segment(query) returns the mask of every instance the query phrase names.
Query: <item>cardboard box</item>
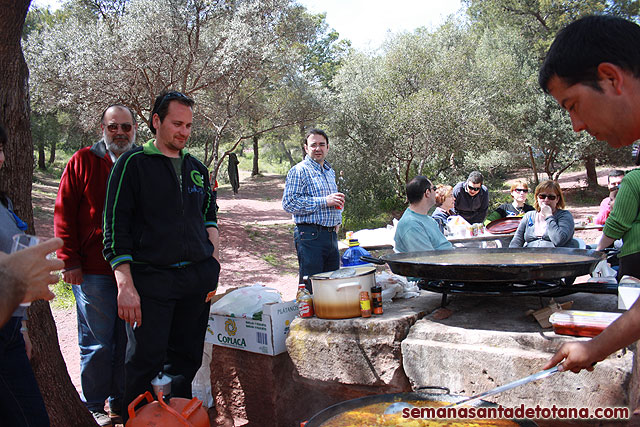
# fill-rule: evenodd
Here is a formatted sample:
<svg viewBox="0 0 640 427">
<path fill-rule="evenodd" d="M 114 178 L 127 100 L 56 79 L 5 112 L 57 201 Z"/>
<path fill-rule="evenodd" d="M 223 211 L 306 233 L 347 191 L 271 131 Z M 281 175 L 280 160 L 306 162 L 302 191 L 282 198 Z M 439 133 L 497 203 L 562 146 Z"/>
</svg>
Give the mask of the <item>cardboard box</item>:
<svg viewBox="0 0 640 427">
<path fill-rule="evenodd" d="M 285 340 L 288 333 L 290 324 L 294 318 L 298 316 L 298 303 L 294 300 L 289 302 L 279 303 L 270 303 L 263 306 L 262 320 L 256 320 L 248 318 L 224 316 L 210 313 L 208 326 L 205 341 L 221 346 L 269 355 L 276 355 L 286 351 Z"/>
<path fill-rule="evenodd" d="M 572 307 L 573 301 L 569 301 L 562 304 L 556 303 L 553 297 L 550 302 L 549 306 L 543 308 L 536 311 L 530 310 L 526 314 L 532 314 L 541 327 L 546 328 L 553 327 L 549 319 L 552 314 L 561 310 L 567 310 Z"/>
<path fill-rule="evenodd" d="M 618 286 L 618 308 L 621 309 L 628 310 L 634 303 L 640 294 L 640 280 L 630 276 L 625 276 L 621 280 Z"/>
</svg>

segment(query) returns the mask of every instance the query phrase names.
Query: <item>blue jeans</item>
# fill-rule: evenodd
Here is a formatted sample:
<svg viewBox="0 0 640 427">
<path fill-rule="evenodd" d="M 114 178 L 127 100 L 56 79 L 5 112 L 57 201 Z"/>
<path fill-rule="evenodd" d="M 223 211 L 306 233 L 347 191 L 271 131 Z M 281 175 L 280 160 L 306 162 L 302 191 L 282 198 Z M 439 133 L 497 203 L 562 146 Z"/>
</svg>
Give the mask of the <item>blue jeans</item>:
<svg viewBox="0 0 640 427">
<path fill-rule="evenodd" d="M 26 353 L 24 340 L 20 331 L 21 323 L 21 317 L 12 317 L 0 330 L 0 425 L 16 427 L 48 427 L 50 423 L 41 394 Z"/>
<path fill-rule="evenodd" d="M 105 401 L 108 397 L 111 409 L 121 414 L 126 408 L 121 408 L 124 389 L 124 360 L 126 345 L 126 334 L 123 320 L 118 318 L 117 295 L 117 286 L 112 276 L 102 275 L 84 274 L 82 285 L 73 285 L 72 289 L 76 300 L 78 331 L 78 337 L 80 352 L 82 399 L 89 410 L 103 410 Z"/>
<path fill-rule="evenodd" d="M 299 265 L 299 283 L 303 283 L 303 277 L 323 272 L 338 270 L 340 266 L 340 257 L 338 249 L 337 233 L 334 231 L 330 231 L 323 227 L 319 227 L 314 225 L 298 224 L 295 228 L 294 233 L 294 239 Z M 306 287 L 312 293 L 311 284 L 307 282 Z"/>
</svg>

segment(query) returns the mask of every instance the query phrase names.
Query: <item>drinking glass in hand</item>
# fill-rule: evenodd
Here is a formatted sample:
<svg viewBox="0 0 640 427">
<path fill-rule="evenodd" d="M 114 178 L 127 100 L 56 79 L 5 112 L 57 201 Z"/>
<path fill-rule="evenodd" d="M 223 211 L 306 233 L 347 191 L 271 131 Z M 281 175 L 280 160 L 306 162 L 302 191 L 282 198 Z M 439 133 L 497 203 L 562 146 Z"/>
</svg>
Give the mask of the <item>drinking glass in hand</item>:
<svg viewBox="0 0 640 427">
<path fill-rule="evenodd" d="M 13 253 L 29 247 L 37 245 L 41 240 L 36 236 L 25 234 L 17 234 L 13 236 L 13 241 L 11 249 L 11 253 Z M 21 303 L 20 306 L 29 306 L 32 304 L 29 302 L 25 303 Z"/>
</svg>

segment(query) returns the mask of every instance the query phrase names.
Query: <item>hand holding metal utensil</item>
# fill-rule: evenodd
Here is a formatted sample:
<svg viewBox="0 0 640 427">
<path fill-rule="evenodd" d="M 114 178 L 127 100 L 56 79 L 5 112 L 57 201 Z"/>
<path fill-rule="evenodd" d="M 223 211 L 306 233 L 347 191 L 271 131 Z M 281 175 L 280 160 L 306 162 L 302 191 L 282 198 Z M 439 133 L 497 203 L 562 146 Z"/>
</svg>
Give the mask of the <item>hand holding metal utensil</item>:
<svg viewBox="0 0 640 427">
<path fill-rule="evenodd" d="M 527 383 L 548 377 L 558 372 L 558 366 L 556 366 L 551 368 L 504 385 L 462 400 L 456 403 L 445 406 L 448 407 L 456 407 L 464 404 L 468 404 L 499 393 L 509 390 Z"/>
</svg>

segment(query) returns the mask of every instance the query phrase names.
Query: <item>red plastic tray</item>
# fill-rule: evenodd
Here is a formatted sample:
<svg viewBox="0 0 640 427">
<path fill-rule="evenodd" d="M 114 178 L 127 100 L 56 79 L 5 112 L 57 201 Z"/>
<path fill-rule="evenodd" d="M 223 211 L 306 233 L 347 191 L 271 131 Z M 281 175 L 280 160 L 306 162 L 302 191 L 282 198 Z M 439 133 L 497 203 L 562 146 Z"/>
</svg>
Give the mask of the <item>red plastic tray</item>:
<svg viewBox="0 0 640 427">
<path fill-rule="evenodd" d="M 519 217 L 510 216 L 495 220 L 486 225 L 486 230 L 493 234 L 507 234 L 515 232 L 522 218 L 523 217 Z"/>
</svg>

